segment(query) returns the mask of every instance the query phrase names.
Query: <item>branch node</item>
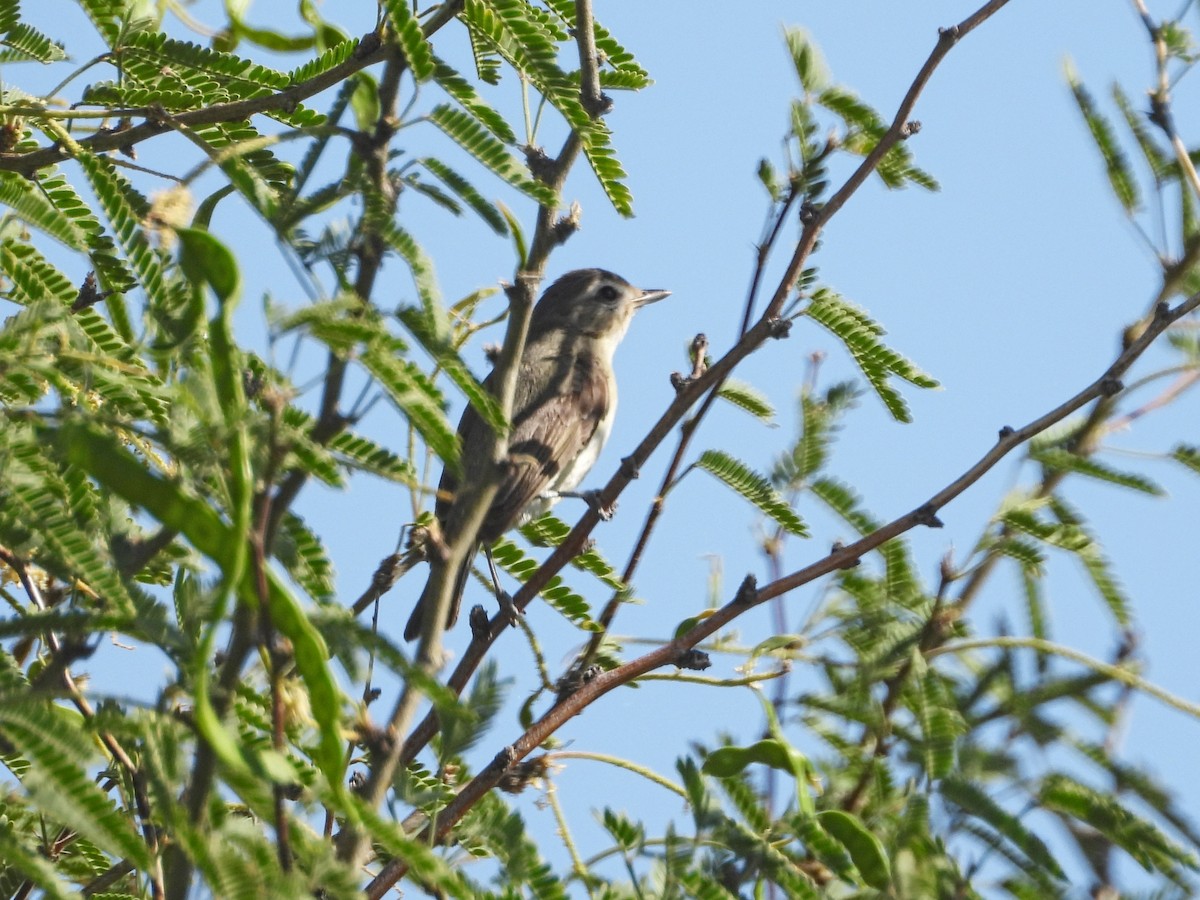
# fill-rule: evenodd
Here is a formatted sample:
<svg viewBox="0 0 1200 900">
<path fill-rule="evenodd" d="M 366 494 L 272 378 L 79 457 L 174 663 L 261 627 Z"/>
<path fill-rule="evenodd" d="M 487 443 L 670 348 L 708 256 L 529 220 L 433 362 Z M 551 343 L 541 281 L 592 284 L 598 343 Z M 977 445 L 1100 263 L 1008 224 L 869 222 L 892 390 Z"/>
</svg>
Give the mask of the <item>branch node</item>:
<svg viewBox="0 0 1200 900">
<path fill-rule="evenodd" d="M 747 574 L 739 586 L 733 601 L 735 605 L 748 606 L 754 604 L 757 600 L 758 593 L 756 577 L 752 574 Z"/>
<path fill-rule="evenodd" d="M 576 200 L 571 205 L 567 213 L 556 220 L 552 226 L 552 231 L 554 242 L 559 245 L 564 243 L 580 228 L 581 206 Z"/>
<path fill-rule="evenodd" d="M 502 775 L 497 785 L 500 790 L 512 794 L 519 794 L 527 787 L 539 781 L 550 770 L 550 762 L 547 753 L 543 755 L 517 763 Z"/>
<path fill-rule="evenodd" d="M 960 30 L 958 25 L 954 25 L 947 27 L 942 27 L 938 29 L 939 37 L 940 41 L 946 42 L 950 44 L 956 43 L 960 36 Z"/>
<path fill-rule="evenodd" d="M 708 364 L 706 353 L 709 344 L 705 333 L 698 333 L 690 344 L 689 353 L 693 368 L 690 374 L 686 376 L 679 372 L 671 372 L 670 381 L 677 393 L 704 375 L 707 370 Z"/>
<path fill-rule="evenodd" d="M 525 156 L 526 163 L 532 175 L 538 180 L 549 185 L 553 182 L 557 167 L 556 161 L 547 154 L 541 147 L 533 145 L 526 145 L 522 148 Z"/>
<path fill-rule="evenodd" d="M 1013 428 L 1008 425 L 1004 425 L 999 429 L 998 438 L 1002 441 L 1007 439 L 1015 433 Z"/>
<path fill-rule="evenodd" d="M 917 523 L 932 528 L 943 528 L 943 522 L 936 516 L 936 508 L 931 504 L 926 504 L 918 509 L 915 514 Z"/>
<path fill-rule="evenodd" d="M 365 33 L 358 41 L 354 49 L 353 54 L 355 58 L 360 59 L 364 58 L 372 54 L 381 46 L 382 40 L 380 36 L 376 31 Z"/>
<path fill-rule="evenodd" d="M 858 567 L 861 563 L 861 559 L 854 555 L 838 567 L 844 570 L 852 569 Z M 835 540 L 831 546 L 831 554 L 837 554 L 842 552 L 845 548 L 845 544 L 839 540 Z"/>
<path fill-rule="evenodd" d="M 922 126 L 920 120 L 908 120 L 901 128 L 900 134 L 902 139 L 906 139 L 919 133 Z"/>
<path fill-rule="evenodd" d="M 611 97 L 602 92 L 596 95 L 581 97 L 581 102 L 589 116 L 594 120 L 599 118 L 605 115 L 613 109 L 614 103 Z"/>
<path fill-rule="evenodd" d="M 1171 309 L 1169 303 L 1165 301 L 1161 301 L 1155 305 L 1154 316 L 1156 322 L 1161 322 L 1168 319 L 1171 314 Z"/>
<path fill-rule="evenodd" d="M 789 336 L 792 325 L 791 320 L 776 316 L 768 319 L 768 336 L 774 339 L 782 339 Z"/>
<path fill-rule="evenodd" d="M 599 664 L 593 663 L 582 670 L 573 665 L 555 684 L 556 694 L 555 705 L 560 704 L 604 671 Z"/>
<path fill-rule="evenodd" d="M 634 456 L 631 455 L 626 457 L 622 458 L 620 472 L 622 476 L 629 480 L 637 480 L 640 476 L 640 465 Z"/>
<path fill-rule="evenodd" d="M 698 671 L 702 671 L 712 666 L 711 660 L 708 654 L 695 648 L 690 648 L 679 653 L 673 661 L 677 668 Z"/>
<path fill-rule="evenodd" d="M 468 617 L 469 626 L 473 640 L 481 641 L 486 639 L 489 634 L 490 628 L 490 620 L 484 607 L 477 604 L 471 608 Z"/>
<path fill-rule="evenodd" d="M 1123 382 L 1119 378 L 1112 376 L 1108 376 L 1103 379 L 1100 384 L 1100 390 L 1102 395 L 1106 397 L 1110 397 L 1114 396 L 1122 391 L 1124 387 Z"/>
</svg>

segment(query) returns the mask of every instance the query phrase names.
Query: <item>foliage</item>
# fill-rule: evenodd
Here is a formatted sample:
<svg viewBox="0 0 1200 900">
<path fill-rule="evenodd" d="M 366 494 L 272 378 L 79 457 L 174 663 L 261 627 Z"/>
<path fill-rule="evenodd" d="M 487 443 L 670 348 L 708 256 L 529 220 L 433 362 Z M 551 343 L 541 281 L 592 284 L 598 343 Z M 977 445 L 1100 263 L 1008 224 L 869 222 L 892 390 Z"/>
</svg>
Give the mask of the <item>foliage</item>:
<svg viewBox="0 0 1200 900">
<path fill-rule="evenodd" d="M 650 87 L 650 75 L 621 40 L 572 0 L 469 0 L 432 7 L 382 0 L 376 29 L 353 41 L 310 0 L 299 3 L 302 34 L 252 24 L 246 3 L 226 3 L 226 26 L 203 47 L 152 4 L 76 0 L 101 48 L 62 47 L 25 19 L 31 4 L 0 0 L 0 143 L 0 599 L 0 894 L 115 896 L 379 896 L 396 883 L 450 897 L 742 897 L 865 897 L 1064 896 L 1080 883 L 1116 891 L 1115 859 L 1136 862 L 1162 897 L 1195 890 L 1200 837 L 1168 787 L 1119 758 L 1108 742 L 1132 691 L 1147 688 L 1131 638 L 1136 612 L 1094 530 L 1062 489 L 1080 477 L 1148 497 L 1164 493 L 1150 475 L 1101 457 L 1121 400 L 1099 391 L 1081 418 L 1055 422 L 1027 447 L 1030 478 L 1003 500 L 962 559 L 946 558 L 933 582 L 923 580 L 907 530 L 939 523 L 934 508 L 885 524 L 836 472 L 838 431 L 864 391 L 853 383 L 822 383 L 815 364 L 800 393 L 795 436 L 764 470 L 723 449 L 691 449 L 711 399 L 729 400 L 747 427 L 770 428 L 781 418 L 763 390 L 728 373 L 798 322 L 826 329 L 898 423 L 913 418 L 902 392 L 938 384 L 887 342 L 883 325 L 820 279 L 809 258 L 827 221 L 863 180 L 831 192 L 832 172 L 863 165 L 887 187 L 938 188 L 893 124 L 833 77 L 806 33 L 787 28 L 783 41 L 798 82 L 778 158 L 757 163 L 769 215 L 737 351 L 713 364 L 696 343 L 667 424 L 678 427 L 679 448 L 624 568 L 587 541 L 591 512 L 575 526 L 546 514 L 496 542 L 489 557 L 520 586 L 517 605 L 541 595 L 588 647 L 561 679 L 526 624 L 541 682 L 516 717 L 524 737 L 509 744 L 509 670 L 485 655 L 504 626 L 470 615 L 473 641 L 458 678 L 438 679 L 436 641 L 412 653 L 355 616 L 441 544 L 431 520 L 430 468 L 459 466 L 460 441 L 447 410 L 463 403 L 501 436 L 511 413 L 462 358 L 490 289 L 447 300 L 413 204 L 440 217 L 471 214 L 516 251 L 514 299 L 576 226 L 562 187 L 577 157 L 618 215 L 633 215 L 633 196 L 604 94 Z M 763 735 L 696 735 L 672 777 L 603 757 L 686 802 L 686 813 L 660 829 L 606 803 L 597 815 L 608 847 L 586 861 L 554 793 L 558 727 L 600 695 L 674 663 L 678 679 L 752 690 L 767 724 Z M 743 587 L 637 659 L 608 632 L 644 558 L 670 568 L 649 537 L 672 493 L 700 485 L 706 471 L 755 517 L 772 584 Z M 1195 62 L 1189 31 L 1177 21 L 1151 29 L 1164 68 L 1146 119 L 1116 86 L 1111 117 L 1072 70 L 1068 83 L 1122 212 L 1136 221 L 1151 194 L 1178 207 L 1162 260 L 1161 303 L 1200 290 L 1199 180 L 1170 115 L 1169 86 Z M 302 518 L 293 505 L 314 480 L 334 491 L 362 482 L 409 493 L 418 539 L 382 563 L 361 607 L 339 596 L 328 536 L 365 523 Z M 1091 660 L 1051 641 L 1044 579 L 1058 557 L 1076 562 L 1118 639 L 1112 661 Z M 242 273 L 259 264 L 215 213 L 236 204 L 298 271 L 312 302 L 265 297 L 266 342 L 256 338 L 241 307 Z M 158 652 L 166 673 L 147 706 L 128 700 L 120 683 L 79 678 L 80 664 L 109 636 Z M 819 577 L 822 588 L 796 627 L 748 649 L 725 626 L 744 612 Z M 987 636 L 970 614 L 983 585 L 1011 570 L 1026 620 L 1022 635 Z M 824 512 L 852 528 L 857 541 L 788 576 L 786 543 L 826 532 Z M 544 785 L 566 848 L 539 836 L 508 797 Z M 755 305 L 769 254 L 792 242 L 795 256 L 775 300 Z M 1171 372 L 1195 377 L 1200 360 L 1194 333 L 1170 329 Z M 130 158 L 171 138 L 171 191 L 155 191 L 154 170 Z M 703 640 L 744 660 L 737 679 L 704 679 Z M 412 303 L 387 302 L 375 285 L 385 263 L 411 275 Z M 24 91 L 19 62 L 63 69 L 53 96 Z M 1200 473 L 1195 434 L 1182 436 L 1160 456 Z M 359 428 L 376 399 L 388 400 L 391 442 Z M 1123 345 L 1167 331 L 1165 306 L 1140 318 Z M 401 687 L 391 716 L 373 706 L 381 674 Z M 492 86 L 515 82 L 526 102 L 514 116 Z M 557 158 L 536 144 L 552 127 L 571 134 Z M 620 490 L 646 458 L 634 454 L 613 482 Z M 282 341 L 297 347 L 285 369 L 275 364 Z"/>
</svg>

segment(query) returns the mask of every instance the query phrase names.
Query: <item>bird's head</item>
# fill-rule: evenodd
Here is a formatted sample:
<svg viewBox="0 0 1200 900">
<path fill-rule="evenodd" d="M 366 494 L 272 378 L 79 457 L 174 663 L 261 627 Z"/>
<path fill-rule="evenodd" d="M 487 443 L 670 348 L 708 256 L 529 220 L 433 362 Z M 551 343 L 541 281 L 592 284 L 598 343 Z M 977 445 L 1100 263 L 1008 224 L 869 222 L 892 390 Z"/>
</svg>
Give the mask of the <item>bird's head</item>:
<svg viewBox="0 0 1200 900">
<path fill-rule="evenodd" d="M 546 290 L 532 312 L 529 340 L 554 331 L 588 336 L 616 343 L 623 337 L 634 314 L 639 308 L 668 296 L 670 292 L 665 290 L 646 290 L 635 287 L 618 275 L 603 269 L 581 269 L 564 274 Z"/>
</svg>

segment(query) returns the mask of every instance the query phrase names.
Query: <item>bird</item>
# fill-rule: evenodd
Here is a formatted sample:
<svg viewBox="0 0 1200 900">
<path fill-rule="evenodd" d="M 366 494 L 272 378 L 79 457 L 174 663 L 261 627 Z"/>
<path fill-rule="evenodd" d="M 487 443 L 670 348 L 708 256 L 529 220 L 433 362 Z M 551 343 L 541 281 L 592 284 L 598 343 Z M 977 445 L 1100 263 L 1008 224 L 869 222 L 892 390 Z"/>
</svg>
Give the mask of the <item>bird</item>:
<svg viewBox="0 0 1200 900">
<path fill-rule="evenodd" d="M 611 361 L 637 309 L 667 297 L 670 291 L 639 289 L 609 270 L 590 268 L 567 272 L 546 289 L 532 311 L 527 338 L 518 366 L 507 461 L 500 484 L 469 553 L 455 575 L 446 628 L 456 623 L 472 562 L 481 545 L 486 551 L 502 534 L 547 512 L 560 496 L 570 496 L 594 464 L 611 431 L 617 406 L 617 382 Z M 488 463 L 487 439 L 489 427 L 474 408 L 468 405 L 458 425 L 463 478 L 478 477 Z M 449 515 L 460 479 L 447 465 L 439 482 L 434 514 L 446 543 L 457 540 Z M 410 641 L 420 634 L 425 610 L 433 605 L 428 582 L 405 627 L 404 638 Z M 492 375 L 483 384 L 491 390 Z"/>
</svg>

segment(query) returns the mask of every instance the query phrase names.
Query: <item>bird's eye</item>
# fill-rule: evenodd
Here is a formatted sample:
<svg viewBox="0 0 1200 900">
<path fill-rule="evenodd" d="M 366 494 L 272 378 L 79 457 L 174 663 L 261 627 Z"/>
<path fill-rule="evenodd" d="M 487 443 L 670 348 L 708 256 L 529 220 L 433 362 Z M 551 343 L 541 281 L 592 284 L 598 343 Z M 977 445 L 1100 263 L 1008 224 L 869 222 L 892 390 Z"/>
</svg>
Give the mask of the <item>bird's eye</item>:
<svg viewBox="0 0 1200 900">
<path fill-rule="evenodd" d="M 616 299 L 618 295 L 618 291 L 614 286 L 606 284 L 599 289 L 598 294 L 601 299 L 610 301 Z"/>
</svg>

